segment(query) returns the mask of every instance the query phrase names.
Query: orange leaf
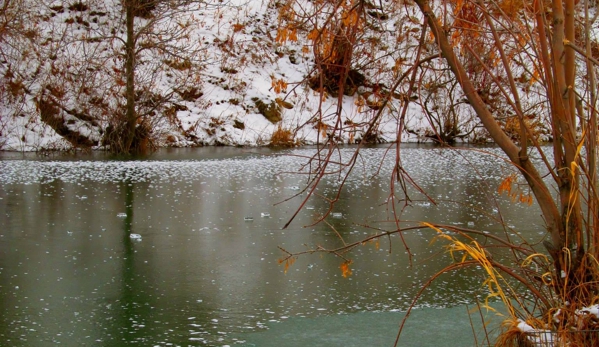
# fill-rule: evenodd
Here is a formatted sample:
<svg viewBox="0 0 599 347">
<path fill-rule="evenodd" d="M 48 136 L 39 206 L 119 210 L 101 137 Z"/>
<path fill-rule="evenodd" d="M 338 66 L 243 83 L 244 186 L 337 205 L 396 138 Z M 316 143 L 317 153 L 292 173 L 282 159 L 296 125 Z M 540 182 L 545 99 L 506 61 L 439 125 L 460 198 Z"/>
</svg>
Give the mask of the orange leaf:
<svg viewBox="0 0 599 347">
<path fill-rule="evenodd" d="M 290 41 L 294 42 L 298 40 L 297 34 L 297 30 L 296 29 L 292 29 L 289 34 L 289 39 L 288 37 L 289 41 Z"/>
<path fill-rule="evenodd" d="M 307 38 L 310 40 L 315 40 L 319 35 L 319 30 L 315 28 L 308 34 Z"/>
<path fill-rule="evenodd" d="M 342 272 L 342 276 L 345 278 L 348 278 L 346 277 L 351 276 L 352 272 L 350 268 L 349 267 L 350 264 L 352 264 L 352 260 L 347 260 L 341 264 L 340 268 Z"/>
<path fill-rule="evenodd" d="M 289 258 L 284 261 L 285 262 L 284 269 L 284 273 L 286 274 L 290 266 L 295 262 L 296 258 L 294 257 L 290 258 Z M 283 261 L 279 261 L 280 264 Z"/>
<path fill-rule="evenodd" d="M 283 42 L 287 41 L 288 35 L 288 30 L 285 28 L 279 28 L 277 32 L 276 39 L 275 37 L 276 42 L 281 43 L 285 43 Z"/>
<path fill-rule="evenodd" d="M 242 30 L 245 26 L 244 24 L 237 23 L 232 25 L 233 29 L 234 32 L 238 32 Z"/>
<path fill-rule="evenodd" d="M 514 180 L 514 176 L 515 175 L 511 174 L 503 180 L 498 188 L 498 193 L 501 194 L 504 192 L 505 192 L 509 195 L 511 194 L 512 186 L 512 184 Z"/>
</svg>

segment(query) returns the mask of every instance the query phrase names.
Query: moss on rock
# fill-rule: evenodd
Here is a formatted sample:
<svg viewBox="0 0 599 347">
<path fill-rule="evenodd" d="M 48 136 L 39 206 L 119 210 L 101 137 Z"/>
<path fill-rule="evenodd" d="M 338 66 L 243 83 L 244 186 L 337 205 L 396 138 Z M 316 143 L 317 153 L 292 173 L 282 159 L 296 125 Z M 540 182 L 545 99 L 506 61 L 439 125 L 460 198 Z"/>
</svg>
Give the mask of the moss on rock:
<svg viewBox="0 0 599 347">
<path fill-rule="evenodd" d="M 258 98 L 252 98 L 260 114 L 261 114 L 269 121 L 274 124 L 282 120 L 281 109 L 279 105 L 274 101 L 267 103 L 263 101 Z"/>
</svg>

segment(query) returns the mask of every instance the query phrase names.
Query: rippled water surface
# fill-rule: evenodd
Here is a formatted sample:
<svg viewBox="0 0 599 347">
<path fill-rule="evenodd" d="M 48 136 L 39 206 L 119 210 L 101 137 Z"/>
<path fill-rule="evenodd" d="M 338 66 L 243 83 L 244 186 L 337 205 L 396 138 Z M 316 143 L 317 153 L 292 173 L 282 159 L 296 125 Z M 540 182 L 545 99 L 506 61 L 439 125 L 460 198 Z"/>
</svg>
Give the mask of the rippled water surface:
<svg viewBox="0 0 599 347">
<path fill-rule="evenodd" d="M 315 150 L 308 148 L 284 151 L 204 148 L 161 151 L 148 158 L 130 161 L 111 159 L 100 153 L 72 156 L 39 157 L 12 153 L 1 154 L 0 167 L 0 346 L 110 346 L 129 345 L 152 346 L 218 346 L 248 343 L 259 333 L 286 327 L 291 322 L 306 324 L 302 319 L 348 316 L 362 312 L 393 312 L 405 310 L 422 283 L 450 261 L 438 244 L 431 245 L 433 231 L 408 231 L 403 235 L 414 256 L 412 267 L 399 236 L 360 246 L 347 256 L 353 260 L 351 277 L 343 278 L 340 259 L 330 255 L 302 255 L 285 272 L 278 260 L 285 255 L 278 247 L 294 252 L 316 247 L 341 247 L 339 236 L 349 243 L 373 234 L 378 229 L 391 230 L 390 179 L 394 154 L 384 147 L 363 149 L 338 201 L 325 223 L 313 225 L 330 207 L 324 197 L 335 198 L 340 183 L 338 175 L 327 177 L 287 229 L 282 229 L 307 195 L 300 194 L 309 176 L 294 174 Z M 452 223 L 494 233 L 504 233 L 499 220 L 534 240 L 542 238 L 542 224 L 537 207 L 512 203 L 496 194 L 499 183 L 511 172 L 500 157 L 475 151 L 455 151 L 413 146 L 401 150 L 403 169 L 439 204 L 434 206 L 412 188 L 409 196 L 416 201 L 401 214 L 404 220 Z M 473 302 L 474 296 L 485 296 L 474 269 L 441 277 L 417 304 L 421 307 L 449 307 Z M 349 158 L 354 149 L 345 147 L 334 159 Z M 484 149 L 498 155 L 496 148 Z M 393 340 L 396 330 L 389 329 Z"/>
</svg>

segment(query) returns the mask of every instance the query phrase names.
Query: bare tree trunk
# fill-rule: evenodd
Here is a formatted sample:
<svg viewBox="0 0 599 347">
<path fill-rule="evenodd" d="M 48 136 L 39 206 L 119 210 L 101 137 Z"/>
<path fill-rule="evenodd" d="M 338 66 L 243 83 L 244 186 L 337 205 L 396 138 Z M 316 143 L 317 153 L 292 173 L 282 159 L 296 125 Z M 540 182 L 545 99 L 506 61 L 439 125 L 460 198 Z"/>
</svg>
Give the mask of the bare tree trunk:
<svg viewBox="0 0 599 347">
<path fill-rule="evenodd" d="M 136 41 L 134 29 L 135 12 L 137 4 L 137 0 L 125 0 L 126 8 L 126 27 L 127 35 L 126 39 L 125 52 L 126 96 L 125 130 L 122 134 L 126 137 L 122 142 L 123 146 L 122 151 L 124 153 L 131 153 L 134 139 L 137 120 L 135 105 L 135 51 Z"/>
<path fill-rule="evenodd" d="M 591 48 L 591 37 L 590 39 L 591 28 L 589 14 L 589 6 L 588 1 L 585 4 L 585 45 L 587 57 L 586 62 L 586 66 L 588 77 L 588 89 L 590 92 L 590 98 L 588 134 L 586 143 L 587 147 L 588 163 L 589 171 L 587 196 L 589 197 L 587 218 L 589 225 L 587 228 L 587 234 L 599 226 L 599 216 L 593 212 L 597 210 L 597 200 L 598 192 L 593 189 L 597 186 L 596 152 L 597 144 L 597 114 L 596 105 L 597 99 L 596 90 L 597 86 L 594 67 L 589 57 L 592 57 Z M 592 235 L 586 234 L 589 241 L 589 250 L 591 248 L 596 259 L 599 255 L 599 232 Z"/>
<path fill-rule="evenodd" d="M 450 44 L 447 34 L 440 25 L 427 0 L 415 0 L 431 28 L 442 55 L 460 84 L 466 97 L 489 134 L 523 176 L 535 197 L 544 217 L 551 242 L 544 242 L 554 261 L 556 286 L 564 301 L 577 300 L 588 295 L 582 284 L 588 279 L 589 271 L 585 261 L 585 227 L 587 239 L 591 244 L 599 241 L 590 226 L 594 224 L 597 217 L 593 215 L 586 225 L 583 220 L 580 186 L 583 175 L 588 174 L 590 210 L 589 214 L 594 214 L 597 193 L 594 185 L 596 170 L 584 167 L 580 152 L 581 144 L 577 138 L 576 129 L 576 109 L 581 113 L 580 119 L 584 120 L 582 106 L 576 103 L 575 85 L 576 59 L 574 50 L 569 43 L 574 41 L 574 0 L 553 0 L 552 9 L 553 16 L 552 33 L 547 35 L 544 11 L 537 12 L 537 29 L 541 50 L 539 54 L 544 70 L 545 83 L 551 108 L 552 124 L 554 139 L 553 145 L 555 157 L 554 167 L 550 168 L 558 188 L 558 199 L 554 199 L 539 173 L 523 150 L 524 146 L 520 148 L 507 136 L 477 92 L 472 82 Z M 587 164 L 595 165 L 596 125 L 593 95 L 592 99 L 589 134 L 594 138 L 587 139 L 590 150 L 587 154 Z M 535 1 L 535 9 L 542 9 L 542 1 Z M 591 72 L 590 81 L 594 84 L 594 76 Z"/>
<path fill-rule="evenodd" d="M 484 102 L 480 97 L 462 65 L 455 54 L 444 30 L 440 26 L 439 22 L 429 5 L 427 0 L 415 0 L 425 17 L 432 31 L 441 51 L 442 56 L 444 57 L 462 88 L 468 100 L 486 129 L 495 142 L 503 151 L 524 176 L 534 195 L 542 211 L 554 247 L 559 249 L 563 245 L 561 235 L 562 230 L 561 217 L 548 188 L 544 183 L 539 173 L 526 155 L 521 155 L 520 150 L 504 132 L 496 121 Z"/>
<path fill-rule="evenodd" d="M 564 244 L 569 247 L 576 242 L 577 247 L 582 247 L 582 240 L 579 236 L 582 230 L 580 202 L 577 198 L 572 201 L 572 197 L 579 191 L 578 175 L 570 170 L 570 165 L 577 162 L 577 152 L 575 110 L 574 79 L 575 67 L 574 50 L 565 46 L 565 42 L 574 42 L 574 0 L 566 0 L 566 10 L 564 14 L 564 6 L 562 0 L 553 0 L 553 43 L 552 41 L 554 75 L 557 86 L 556 91 L 560 94 L 555 96 L 555 102 L 557 121 L 560 133 L 560 139 L 555 139 L 557 145 L 563 146 L 564 152 L 563 162 L 555 162 L 561 178 L 559 186 L 560 204 L 564 227 Z"/>
</svg>

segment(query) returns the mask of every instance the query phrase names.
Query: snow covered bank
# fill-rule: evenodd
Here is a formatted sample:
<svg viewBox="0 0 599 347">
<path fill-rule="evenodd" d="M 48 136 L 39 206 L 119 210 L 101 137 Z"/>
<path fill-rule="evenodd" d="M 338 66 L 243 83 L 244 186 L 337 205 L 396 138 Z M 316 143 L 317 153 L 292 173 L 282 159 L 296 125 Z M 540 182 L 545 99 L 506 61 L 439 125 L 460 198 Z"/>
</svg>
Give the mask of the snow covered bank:
<svg viewBox="0 0 599 347">
<path fill-rule="evenodd" d="M 372 122 L 375 130 L 367 136 L 370 142 L 398 140 L 397 131 L 402 127 L 401 140 L 410 142 L 425 141 L 445 131 L 460 141 L 486 141 L 487 137 L 449 72 L 440 70 L 443 62 L 433 59 L 419 73 L 420 81 L 408 101 L 408 78 L 393 91 L 390 84 L 412 67 L 420 35 L 422 15 L 414 5 L 372 4 L 356 46 L 352 63 L 361 80 L 355 89 L 340 97 L 318 93 L 309 86 L 308 78 L 314 76 L 316 66 L 310 33 L 319 18 L 313 2 L 288 2 L 295 12 L 315 21 L 293 30 L 294 40 L 281 39 L 281 28 L 291 25 L 283 18 L 280 2 L 232 0 L 184 3 L 176 9 L 156 9 L 150 17 L 136 19 L 138 57 L 136 66 L 137 112 L 152 129 L 152 138 L 158 146 L 227 145 L 257 146 L 269 144 L 276 131 L 287 131 L 297 144 L 313 144 L 329 137 L 345 144 L 363 139 Z M 15 27 L 0 37 L 0 149 L 24 151 L 51 149 L 67 149 L 75 145 L 100 147 L 109 128 L 125 111 L 124 47 L 126 34 L 122 4 L 118 1 L 19 0 L 0 19 Z M 521 85 L 533 122 L 545 123 L 539 91 L 524 68 Z M 424 52 L 428 56 L 437 52 L 434 41 L 428 40 Z M 402 106 L 409 102 L 404 123 L 400 122 Z M 381 101 L 388 96 L 389 102 L 378 116 Z M 488 89 L 489 98 L 497 97 L 497 89 Z M 489 86 L 488 81 L 480 80 L 481 86 Z M 510 118 L 498 111 L 498 116 Z M 531 60 L 524 55 L 518 59 Z"/>
</svg>

